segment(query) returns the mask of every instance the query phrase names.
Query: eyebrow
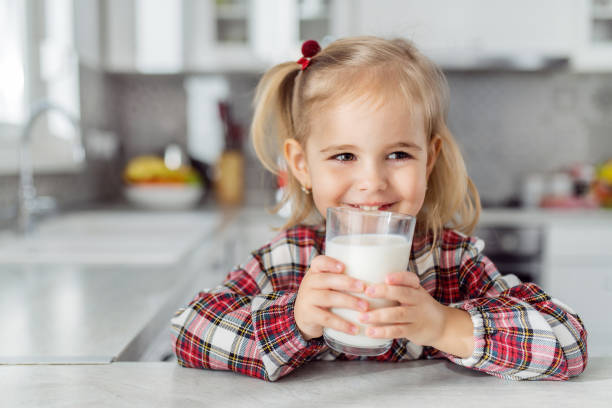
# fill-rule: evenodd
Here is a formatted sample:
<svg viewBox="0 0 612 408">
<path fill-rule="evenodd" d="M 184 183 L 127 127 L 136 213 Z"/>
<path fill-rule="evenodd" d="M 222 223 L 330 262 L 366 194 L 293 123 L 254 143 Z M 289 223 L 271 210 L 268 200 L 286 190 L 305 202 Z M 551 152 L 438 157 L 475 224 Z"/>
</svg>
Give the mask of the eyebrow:
<svg viewBox="0 0 612 408">
<path fill-rule="evenodd" d="M 325 148 L 319 152 L 324 153 L 331 151 L 339 150 L 343 150 L 358 149 L 353 145 L 345 144 L 343 145 L 332 145 Z M 422 148 L 414 143 L 404 142 L 398 142 L 385 147 L 388 148 L 403 147 L 420 151 Z"/>
</svg>

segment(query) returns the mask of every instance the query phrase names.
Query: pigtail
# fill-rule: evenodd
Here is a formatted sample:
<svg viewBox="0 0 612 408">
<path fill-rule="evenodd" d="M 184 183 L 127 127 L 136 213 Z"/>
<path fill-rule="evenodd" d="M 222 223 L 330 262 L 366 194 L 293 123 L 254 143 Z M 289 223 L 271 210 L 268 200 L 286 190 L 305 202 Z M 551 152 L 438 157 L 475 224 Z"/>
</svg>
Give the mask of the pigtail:
<svg viewBox="0 0 612 408">
<path fill-rule="evenodd" d="M 452 228 L 468 235 L 472 233 L 478 222 L 481 210 L 480 198 L 477 189 L 468 174 L 460 149 L 446 125 L 442 123 L 435 132 L 441 138 L 441 146 L 439 155 L 428 181 L 428 188 L 421 214 L 421 224 L 419 230 L 425 233 L 433 233 L 434 242 L 438 239 L 443 227 Z"/>
<path fill-rule="evenodd" d="M 277 159 L 281 154 L 284 141 L 288 138 L 293 137 L 293 128 L 291 114 L 291 100 L 295 76 L 300 72 L 297 64 L 288 62 L 278 65 L 267 71 L 258 84 L 256 89 L 254 101 L 254 114 L 251 126 L 251 133 L 255 151 L 257 156 L 265 168 L 277 176 L 279 172 Z"/>
<path fill-rule="evenodd" d="M 455 229 L 467 235 L 471 234 L 477 225 L 481 210 L 479 194 L 468 174 L 464 159 L 458 144 L 446 124 L 449 96 L 448 84 L 442 71 L 431 61 L 413 47 L 405 46 L 412 57 L 412 66 L 419 68 L 414 75 L 419 77 L 417 83 L 421 85 L 417 94 L 425 111 L 426 129 L 430 141 L 437 135 L 441 142 L 440 152 L 428 181 L 427 193 L 417 223 L 417 233 L 424 235 L 433 235 L 433 242 L 432 251 L 443 229 L 448 228 Z M 396 39 L 396 44 L 400 45 L 404 41 Z"/>
<path fill-rule="evenodd" d="M 271 209 L 275 214 L 287 203 L 291 201 L 292 210 L 291 215 L 285 225 L 280 228 L 284 229 L 302 222 L 310 216 L 314 207 L 311 196 L 303 193 L 299 182 L 284 165 L 283 149 L 285 140 L 292 138 L 300 141 L 293 111 L 296 105 L 294 98 L 295 89 L 299 87 L 300 65 L 293 62 L 285 62 L 277 65 L 266 72 L 257 86 L 254 101 L 254 114 L 251 129 L 251 133 L 255 151 L 257 156 L 266 169 L 276 175 L 283 171 L 287 172 L 287 184 L 284 189 L 284 195 L 277 205 Z"/>
</svg>

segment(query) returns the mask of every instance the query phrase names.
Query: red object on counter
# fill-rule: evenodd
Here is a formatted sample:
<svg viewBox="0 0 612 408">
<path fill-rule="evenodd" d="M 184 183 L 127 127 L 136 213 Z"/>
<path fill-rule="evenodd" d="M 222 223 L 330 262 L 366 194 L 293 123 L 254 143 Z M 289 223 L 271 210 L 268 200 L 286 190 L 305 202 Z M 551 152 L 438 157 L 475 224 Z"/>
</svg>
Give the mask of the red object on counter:
<svg viewBox="0 0 612 408">
<path fill-rule="evenodd" d="M 572 197 L 557 197 L 549 196 L 543 198 L 540 203 L 540 207 L 545 208 L 572 209 L 594 209 L 599 208 L 599 204 L 596 199 L 590 196 L 580 197 L 570 196 Z"/>
</svg>

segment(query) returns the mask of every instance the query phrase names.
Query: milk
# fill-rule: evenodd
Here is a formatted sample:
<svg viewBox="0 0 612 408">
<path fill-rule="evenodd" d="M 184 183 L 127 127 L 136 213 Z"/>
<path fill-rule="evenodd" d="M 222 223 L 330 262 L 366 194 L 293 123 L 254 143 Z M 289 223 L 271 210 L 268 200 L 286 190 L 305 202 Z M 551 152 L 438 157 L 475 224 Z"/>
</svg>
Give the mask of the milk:
<svg viewBox="0 0 612 408">
<path fill-rule="evenodd" d="M 345 274 L 368 283 L 384 283 L 387 274 L 407 270 L 411 248 L 411 242 L 405 237 L 401 235 L 381 234 L 338 235 L 326 243 L 325 255 L 340 261 L 345 264 Z M 351 309 L 331 308 L 332 312 L 358 326 L 360 330 L 359 335 L 352 335 L 329 328 L 324 329 L 326 336 L 348 345 L 359 347 L 376 347 L 383 346 L 389 343 L 389 339 L 379 339 L 371 338 L 365 335 L 365 330 L 369 325 L 360 323 L 358 317 L 360 312 Z M 398 305 L 397 302 L 379 298 L 371 298 L 359 293 L 351 293 L 351 295 L 359 297 L 368 301 L 370 310 Z"/>
</svg>

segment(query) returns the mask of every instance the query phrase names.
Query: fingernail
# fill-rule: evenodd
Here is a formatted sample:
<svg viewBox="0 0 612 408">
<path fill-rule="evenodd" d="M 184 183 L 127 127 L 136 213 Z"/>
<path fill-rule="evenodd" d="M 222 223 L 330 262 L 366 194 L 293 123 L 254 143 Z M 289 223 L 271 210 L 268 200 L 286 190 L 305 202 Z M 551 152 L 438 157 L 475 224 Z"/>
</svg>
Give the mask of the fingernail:
<svg viewBox="0 0 612 408">
<path fill-rule="evenodd" d="M 375 328 L 370 327 L 370 328 L 367 329 L 367 334 L 370 335 L 376 335 L 378 334 L 378 330 Z"/>
<path fill-rule="evenodd" d="M 354 334 L 358 334 L 359 332 L 359 328 L 356 326 L 352 326 L 351 328 L 351 332 Z"/>
<path fill-rule="evenodd" d="M 375 288 L 373 287 L 368 287 L 366 291 L 366 294 L 369 295 L 374 295 L 375 293 Z"/>
<path fill-rule="evenodd" d="M 340 263 L 336 264 L 336 269 L 340 271 L 341 269 L 342 271 L 342 264 L 338 264 Z"/>
<path fill-rule="evenodd" d="M 360 320 L 365 321 L 363 322 L 367 322 L 369 319 L 369 314 L 367 313 L 362 313 L 360 316 Z"/>
<path fill-rule="evenodd" d="M 368 302 L 364 301 L 359 301 L 359 307 L 360 309 L 365 311 L 367 310 L 369 306 Z"/>
</svg>

